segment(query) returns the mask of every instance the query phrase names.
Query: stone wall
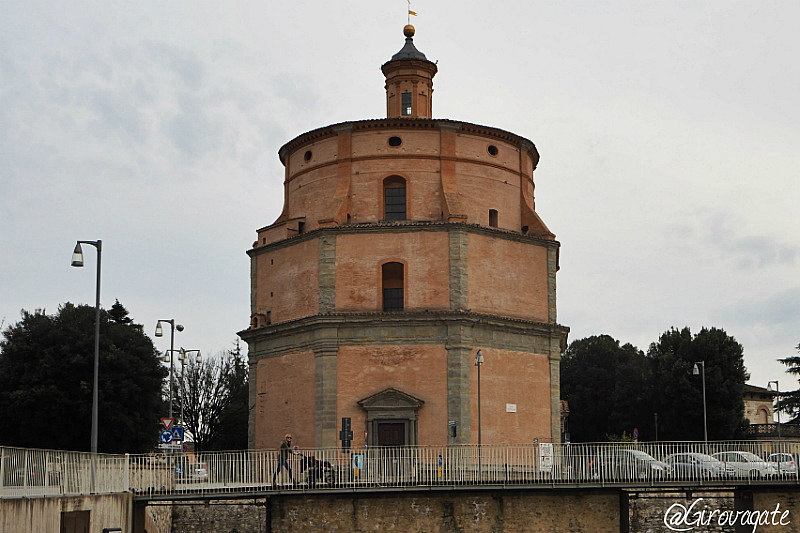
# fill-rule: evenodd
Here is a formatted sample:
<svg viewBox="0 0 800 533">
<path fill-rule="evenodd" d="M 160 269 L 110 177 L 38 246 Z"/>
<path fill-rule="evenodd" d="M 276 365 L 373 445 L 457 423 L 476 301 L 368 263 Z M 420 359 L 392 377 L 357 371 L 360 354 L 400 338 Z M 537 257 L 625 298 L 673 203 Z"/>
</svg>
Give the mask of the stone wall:
<svg viewBox="0 0 800 533">
<path fill-rule="evenodd" d="M 691 509 L 690 518 L 697 512 L 704 511 L 708 513 L 715 510 L 724 511 L 735 511 L 734 492 L 715 492 L 711 493 L 699 492 L 653 490 L 651 491 L 632 492 L 628 494 L 628 500 L 629 532 L 655 532 L 670 531 L 664 522 L 665 514 L 670 511 L 669 516 L 675 516 L 674 512 L 680 512 L 684 509 Z M 699 533 L 718 533 L 735 531 L 729 527 L 720 526 L 718 522 L 711 521 L 708 525 L 704 525 L 695 529 Z M 675 524 L 675 527 L 682 528 L 687 526 Z"/>
<path fill-rule="evenodd" d="M 178 502 L 171 504 L 172 512 L 172 526 L 169 533 L 266 533 L 270 530 L 267 525 L 268 510 L 265 504 L 266 499 L 252 499 L 248 500 L 213 500 L 205 502 Z"/>
<path fill-rule="evenodd" d="M 772 491 L 753 486 L 755 490 L 689 491 L 662 489 L 617 491 L 612 489 L 575 491 L 513 490 L 491 491 L 373 493 L 369 494 L 277 495 L 268 499 L 219 501 L 174 504 L 171 533 L 280 533 L 301 531 L 305 533 L 357 533 L 395 531 L 406 533 L 538 533 L 598 533 L 609 532 L 652 533 L 670 531 L 663 520 L 688 510 L 682 523 L 672 523 L 675 529 L 687 528 L 695 533 L 752 532 L 752 526 L 733 526 L 719 521 L 720 514 L 746 510 L 755 511 L 789 511 L 782 524 L 760 522 L 755 531 L 766 533 L 800 533 L 800 518 L 792 522 L 793 514 L 800 506 L 800 493 L 788 491 Z M 692 525 L 700 512 L 705 512 L 706 522 Z M 715 510 L 714 520 L 707 518 Z M 779 521 L 781 514 L 771 517 Z"/>
<path fill-rule="evenodd" d="M 430 533 L 468 532 L 473 533 L 557 533 L 586 532 L 599 533 L 620 531 L 619 514 L 619 494 L 613 491 L 599 492 L 583 491 L 579 493 L 566 491 L 554 492 L 505 490 L 450 493 L 413 493 L 332 495 L 323 499 L 311 496 L 289 496 L 272 499 L 272 533 L 296 532 L 315 533 L 359 533 L 388 531 Z"/>
</svg>

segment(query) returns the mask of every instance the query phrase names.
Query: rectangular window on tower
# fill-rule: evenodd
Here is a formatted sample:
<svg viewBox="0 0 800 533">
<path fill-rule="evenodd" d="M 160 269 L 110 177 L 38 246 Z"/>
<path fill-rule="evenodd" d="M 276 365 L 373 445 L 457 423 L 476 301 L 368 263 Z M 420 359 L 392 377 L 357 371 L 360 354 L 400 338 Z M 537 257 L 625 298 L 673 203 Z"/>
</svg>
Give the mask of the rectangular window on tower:
<svg viewBox="0 0 800 533">
<path fill-rule="evenodd" d="M 386 187 L 384 191 L 385 215 L 385 219 L 391 221 L 406 219 L 406 191 L 405 187 Z"/>
<path fill-rule="evenodd" d="M 402 108 L 401 115 L 406 116 L 410 116 L 412 113 L 412 93 L 401 93 L 401 106 Z"/>
</svg>

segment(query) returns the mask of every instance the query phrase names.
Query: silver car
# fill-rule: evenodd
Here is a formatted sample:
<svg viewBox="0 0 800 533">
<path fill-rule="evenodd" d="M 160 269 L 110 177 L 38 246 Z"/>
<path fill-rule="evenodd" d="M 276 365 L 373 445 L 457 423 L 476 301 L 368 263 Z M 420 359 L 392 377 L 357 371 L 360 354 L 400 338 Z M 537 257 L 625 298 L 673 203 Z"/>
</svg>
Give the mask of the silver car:
<svg viewBox="0 0 800 533">
<path fill-rule="evenodd" d="M 778 469 L 772 464 L 766 461 L 757 455 L 750 452 L 740 451 L 730 451 L 712 454 L 713 457 L 726 464 L 727 468 L 732 468 L 735 476 L 751 478 L 774 477 L 778 475 Z"/>
</svg>

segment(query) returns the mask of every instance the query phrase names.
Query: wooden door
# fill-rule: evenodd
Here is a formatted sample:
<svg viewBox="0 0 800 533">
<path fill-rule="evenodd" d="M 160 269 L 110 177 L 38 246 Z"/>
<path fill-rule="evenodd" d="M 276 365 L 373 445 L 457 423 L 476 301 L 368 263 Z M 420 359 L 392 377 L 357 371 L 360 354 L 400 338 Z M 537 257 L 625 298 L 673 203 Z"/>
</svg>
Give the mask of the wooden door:
<svg viewBox="0 0 800 533">
<path fill-rule="evenodd" d="M 405 422 L 378 422 L 378 440 L 377 444 L 380 446 L 391 446 L 393 447 L 406 445 L 405 438 Z"/>
<path fill-rule="evenodd" d="M 61 516 L 60 533 L 90 533 L 90 523 L 91 511 L 85 510 L 87 511 L 78 511 L 62 512 Z"/>
</svg>

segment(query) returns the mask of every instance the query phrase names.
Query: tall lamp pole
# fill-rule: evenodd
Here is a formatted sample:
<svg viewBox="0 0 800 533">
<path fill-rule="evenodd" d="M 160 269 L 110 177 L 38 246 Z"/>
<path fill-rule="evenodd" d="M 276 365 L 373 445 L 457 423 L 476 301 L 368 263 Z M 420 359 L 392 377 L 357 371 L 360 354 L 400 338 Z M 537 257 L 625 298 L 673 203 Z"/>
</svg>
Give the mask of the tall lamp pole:
<svg viewBox="0 0 800 533">
<path fill-rule="evenodd" d="M 768 390 L 772 390 L 771 386 L 774 382 L 775 386 L 776 397 L 779 403 L 780 397 L 779 384 L 777 380 L 774 381 L 768 381 Z M 781 438 L 781 431 L 780 412 L 780 408 L 776 409 L 778 419 L 777 422 L 777 434 L 779 441 Z"/>
<path fill-rule="evenodd" d="M 179 324 L 175 325 L 175 319 L 161 319 L 163 320 L 158 320 L 155 332 L 155 337 L 163 337 L 163 331 L 160 323 L 169 323 L 171 327 L 171 339 L 169 355 L 170 371 L 169 400 L 169 418 L 173 418 L 173 399 L 172 395 L 174 382 L 174 366 L 173 362 L 174 344 L 174 334 L 176 329 L 180 332 L 184 330 L 184 326 Z"/>
<path fill-rule="evenodd" d="M 481 438 L 481 384 L 480 371 L 481 367 L 484 362 L 484 359 L 482 354 L 482 350 L 479 349 L 476 354 L 474 364 L 477 368 L 477 384 L 478 406 L 478 445 L 480 449 L 482 443 Z"/>
<path fill-rule="evenodd" d="M 707 443 L 708 440 L 707 427 L 706 388 L 705 375 L 705 361 L 700 361 L 695 363 L 693 370 L 693 374 L 697 375 L 701 373 L 698 367 L 702 368 L 702 381 L 703 403 L 704 433 L 704 439 Z"/>
<path fill-rule="evenodd" d="M 94 246 L 97 251 L 96 288 L 95 315 L 94 369 L 93 376 L 93 388 L 92 409 L 91 432 L 90 446 L 92 454 L 96 454 L 98 450 L 98 419 L 99 401 L 98 397 L 99 367 L 99 347 L 100 325 L 100 300 L 102 240 L 90 241 L 86 241 L 78 240 L 73 252 L 71 266 L 76 267 L 83 267 L 84 265 L 81 244 L 88 244 Z"/>
<path fill-rule="evenodd" d="M 482 479 L 482 451 L 481 428 L 481 385 L 480 370 L 484 360 L 482 350 L 479 349 L 475 356 L 474 364 L 477 368 L 477 380 L 478 388 L 477 386 L 478 400 L 478 462 L 479 478 Z"/>
</svg>

